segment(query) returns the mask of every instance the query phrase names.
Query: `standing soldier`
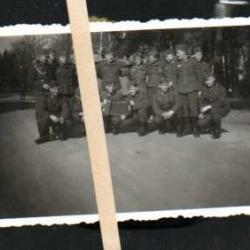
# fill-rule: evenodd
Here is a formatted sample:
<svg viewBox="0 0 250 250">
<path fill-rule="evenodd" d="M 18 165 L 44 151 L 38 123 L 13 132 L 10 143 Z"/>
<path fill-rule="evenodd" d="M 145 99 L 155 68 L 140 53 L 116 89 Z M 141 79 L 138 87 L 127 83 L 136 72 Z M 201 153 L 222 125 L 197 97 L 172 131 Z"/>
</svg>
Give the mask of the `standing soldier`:
<svg viewBox="0 0 250 250">
<path fill-rule="evenodd" d="M 134 84 L 130 86 L 129 93 L 126 100 L 127 104 L 129 107 L 129 113 L 125 115 L 123 115 L 116 117 L 115 121 L 114 121 L 119 131 L 119 127 L 123 127 L 136 126 L 136 129 L 139 136 L 143 136 L 147 134 L 147 122 L 149 117 L 148 112 L 149 103 L 148 100 L 147 95 L 145 91 L 140 89 L 138 85 L 135 82 Z"/>
<path fill-rule="evenodd" d="M 230 110 L 229 105 L 226 99 L 226 90 L 221 84 L 217 82 L 213 74 L 211 72 L 206 74 L 205 83 L 202 89 L 200 100 L 200 106 L 199 125 L 204 128 L 206 127 L 210 128 L 212 134 L 212 138 L 217 139 L 221 137 L 221 122 L 222 118 L 226 116 Z"/>
<path fill-rule="evenodd" d="M 201 88 L 202 76 L 201 72 L 200 67 L 197 61 L 192 58 L 188 58 L 185 45 L 176 45 L 177 66 L 176 64 L 177 70 L 177 82 L 176 86 L 180 97 L 181 107 L 181 118 L 179 119 L 180 137 L 183 133 L 186 134 L 192 132 L 195 137 L 199 137 L 198 117 L 199 113 L 198 102 L 198 97 L 200 93 Z"/>
<path fill-rule="evenodd" d="M 157 125 L 160 134 L 163 134 L 167 132 L 172 132 L 176 127 L 176 122 L 179 114 L 178 114 L 180 106 L 180 102 L 178 93 L 176 91 L 173 86 L 173 82 L 169 81 L 164 77 L 162 77 L 159 85 L 158 86 L 158 90 L 154 96 L 153 99 L 153 103 L 154 121 Z M 177 136 L 180 136 L 180 132 L 177 126 Z"/>
<path fill-rule="evenodd" d="M 49 90 L 49 84 L 47 68 L 46 62 L 46 58 L 45 54 L 41 54 L 38 58 L 34 63 L 34 67 L 31 73 L 31 80 L 34 81 L 35 95 L 36 102 L 35 107 L 35 112 L 38 130 L 39 134 L 39 138 L 34 141 L 38 144 L 45 142 L 49 140 L 49 132 L 47 124 L 46 126 L 47 120 L 47 112 L 45 112 L 45 108 L 47 101 Z"/>
<path fill-rule="evenodd" d="M 176 71 L 175 54 L 173 50 L 169 49 L 168 49 L 163 53 L 164 57 L 164 62 L 162 68 L 162 73 L 165 78 L 166 78 L 167 82 L 172 83 L 173 86 L 176 87 L 176 79 L 177 75 Z"/>
<path fill-rule="evenodd" d="M 97 73 L 98 77 L 100 77 L 102 81 L 102 89 L 105 89 L 105 84 L 108 83 L 112 82 L 117 90 L 119 90 L 121 89 L 121 85 L 119 77 L 121 73 L 121 69 L 126 66 L 126 63 L 117 61 L 115 60 L 114 59 L 113 53 L 110 51 L 108 51 L 105 56 L 105 61 L 101 62 L 98 66 L 97 64 Z"/>
<path fill-rule="evenodd" d="M 141 54 L 138 53 L 133 56 L 134 65 L 131 68 L 129 77 L 131 85 L 137 85 L 139 89 L 140 92 L 144 92 L 147 93 L 146 82 L 146 72 L 145 65 L 143 65 L 143 60 Z"/>
<path fill-rule="evenodd" d="M 153 51 L 149 52 L 148 58 L 148 62 L 146 66 L 146 84 L 148 96 L 150 103 L 151 106 L 152 104 L 152 102 L 154 94 L 155 94 L 160 81 L 161 68 L 158 59 L 158 51 L 157 53 L 154 49 Z"/>
<path fill-rule="evenodd" d="M 113 103 L 122 101 L 124 99 L 122 93 L 117 89 L 115 84 L 112 82 L 104 82 L 105 89 L 102 91 L 101 96 L 101 100 L 103 116 L 105 128 L 105 131 L 108 132 L 112 131 L 113 134 L 118 134 L 119 132 L 117 124 L 117 116 L 120 116 L 118 115 L 113 115 L 111 112 L 111 110 Z"/>
<path fill-rule="evenodd" d="M 200 47 L 196 47 L 194 50 L 194 53 L 193 58 L 195 58 L 199 64 L 202 76 L 206 75 L 210 70 L 210 66 L 204 59 L 203 53 Z"/>
<path fill-rule="evenodd" d="M 48 54 L 47 59 L 47 66 L 48 74 L 48 78 L 50 82 L 56 80 L 56 71 L 58 66 L 58 62 L 57 61 L 55 55 L 53 51 L 52 51 Z"/>
<path fill-rule="evenodd" d="M 59 58 L 59 64 L 57 68 L 55 76 L 56 76 L 56 82 L 59 88 L 59 93 L 60 95 L 63 99 L 64 105 L 68 107 L 67 109 L 65 108 L 64 110 L 69 110 L 72 105 L 74 95 L 74 91 L 76 87 L 76 83 L 75 70 L 74 66 L 67 61 L 67 57 L 64 55 L 60 55 Z M 64 122 L 64 129 L 65 127 L 64 135 L 66 139 L 67 137 L 67 130 L 69 133 L 69 128 L 71 125 L 71 120 L 72 122 L 71 116 L 71 112 L 66 112 L 63 114 Z"/>
</svg>

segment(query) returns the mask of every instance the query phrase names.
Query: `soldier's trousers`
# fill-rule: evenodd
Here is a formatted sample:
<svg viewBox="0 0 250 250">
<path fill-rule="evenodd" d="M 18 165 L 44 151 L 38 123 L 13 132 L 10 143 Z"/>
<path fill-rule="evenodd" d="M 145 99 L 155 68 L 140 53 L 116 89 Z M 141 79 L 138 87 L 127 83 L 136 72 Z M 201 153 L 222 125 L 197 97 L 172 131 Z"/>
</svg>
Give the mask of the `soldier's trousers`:
<svg viewBox="0 0 250 250">
<path fill-rule="evenodd" d="M 45 138 L 49 137 L 49 121 L 48 117 L 42 117 L 44 118 L 40 117 L 42 118 L 37 118 L 37 125 L 40 139 L 41 138 Z"/>
<path fill-rule="evenodd" d="M 194 92 L 182 94 L 179 94 L 180 98 L 181 105 L 180 112 L 180 116 L 183 117 L 198 117 L 199 113 L 199 106 L 198 97 L 198 93 L 199 92 L 195 91 Z"/>
<path fill-rule="evenodd" d="M 224 114 L 212 111 L 210 112 L 206 114 L 205 114 L 203 119 L 199 119 L 199 126 L 203 128 L 210 126 L 213 123 L 220 123 L 222 119 L 225 115 Z"/>
<path fill-rule="evenodd" d="M 153 98 L 156 92 L 157 88 L 155 87 L 147 87 L 147 89 L 148 99 L 151 106 L 152 106 L 153 100 Z"/>
<path fill-rule="evenodd" d="M 121 120 L 120 116 L 113 116 L 112 119 L 112 123 L 115 125 L 120 125 L 126 127 L 135 125 L 139 123 L 140 124 L 146 123 L 147 122 L 149 117 L 148 113 L 148 109 L 147 108 L 143 108 L 143 109 L 136 110 L 131 113 L 125 120 Z"/>
</svg>

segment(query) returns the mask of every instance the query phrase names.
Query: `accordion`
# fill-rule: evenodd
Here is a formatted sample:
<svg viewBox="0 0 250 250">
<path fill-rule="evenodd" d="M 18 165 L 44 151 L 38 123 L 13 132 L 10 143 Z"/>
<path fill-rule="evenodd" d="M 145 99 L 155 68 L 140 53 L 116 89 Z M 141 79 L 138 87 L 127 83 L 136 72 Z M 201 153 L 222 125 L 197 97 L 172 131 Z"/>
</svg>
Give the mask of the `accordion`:
<svg viewBox="0 0 250 250">
<path fill-rule="evenodd" d="M 125 115 L 129 114 L 130 111 L 129 106 L 127 101 L 107 101 L 103 107 L 103 114 L 105 115 L 109 115 L 116 116 Z"/>
</svg>

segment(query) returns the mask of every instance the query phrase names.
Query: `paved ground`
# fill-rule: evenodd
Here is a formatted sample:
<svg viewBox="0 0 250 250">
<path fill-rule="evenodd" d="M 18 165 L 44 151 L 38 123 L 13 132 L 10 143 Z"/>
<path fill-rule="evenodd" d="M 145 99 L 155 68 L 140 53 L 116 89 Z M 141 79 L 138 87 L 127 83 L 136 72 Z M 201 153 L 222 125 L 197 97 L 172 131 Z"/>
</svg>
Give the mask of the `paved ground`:
<svg viewBox="0 0 250 250">
<path fill-rule="evenodd" d="M 222 206 L 245 205 L 250 205 L 250 111 L 232 111 L 224 122 L 223 127 L 226 131 L 221 140 L 215 141 L 210 139 L 209 135 L 204 135 L 198 139 L 194 139 L 191 135 L 179 140 L 171 134 L 159 135 L 156 131 L 140 139 L 135 133 L 122 134 L 117 136 L 107 135 L 117 207 L 119 212 L 175 209 Z M 33 142 L 37 135 L 32 105 L 26 105 L 25 109 L 19 111 L 15 104 L 1 105 L 0 122 L 0 217 L 16 217 L 92 213 L 96 211 L 93 188 L 89 163 L 86 139 L 82 138 L 69 139 L 65 142 L 51 142 L 37 147 Z"/>
</svg>

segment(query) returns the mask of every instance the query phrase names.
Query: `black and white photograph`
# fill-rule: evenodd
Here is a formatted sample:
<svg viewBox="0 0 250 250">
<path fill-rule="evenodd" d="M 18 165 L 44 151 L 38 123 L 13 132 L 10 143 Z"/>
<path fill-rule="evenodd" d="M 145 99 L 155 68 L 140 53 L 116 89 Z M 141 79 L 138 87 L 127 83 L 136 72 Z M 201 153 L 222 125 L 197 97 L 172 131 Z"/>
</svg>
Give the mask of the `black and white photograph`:
<svg viewBox="0 0 250 250">
<path fill-rule="evenodd" d="M 250 112 L 249 108 L 250 86 L 249 70 L 250 54 L 250 29 L 247 25 L 240 27 L 222 27 L 210 28 L 107 32 L 93 33 L 94 53 L 107 141 L 117 209 L 118 213 L 127 212 L 157 211 L 170 210 L 246 206 L 250 205 L 249 191 L 250 187 L 249 168 Z"/>
<path fill-rule="evenodd" d="M 70 34 L 57 34 L 53 35 L 32 35 L 0 37 L 0 147 L 0 174 L 1 182 L 0 195 L 1 199 L 0 208 L 0 218 L 17 218 L 53 216 L 97 214 L 96 205 L 84 125 L 84 114 L 82 110 L 74 57 L 71 38 Z"/>
</svg>

